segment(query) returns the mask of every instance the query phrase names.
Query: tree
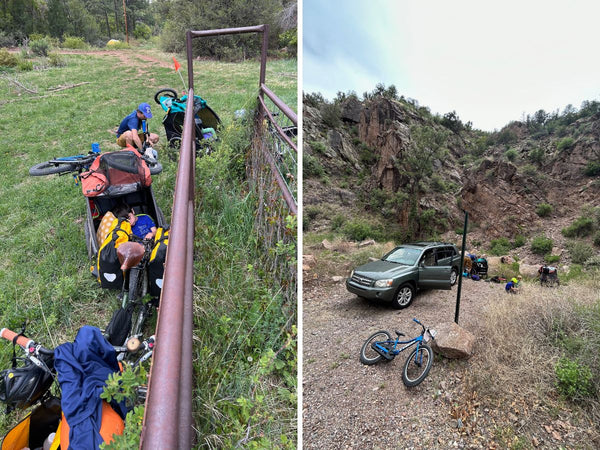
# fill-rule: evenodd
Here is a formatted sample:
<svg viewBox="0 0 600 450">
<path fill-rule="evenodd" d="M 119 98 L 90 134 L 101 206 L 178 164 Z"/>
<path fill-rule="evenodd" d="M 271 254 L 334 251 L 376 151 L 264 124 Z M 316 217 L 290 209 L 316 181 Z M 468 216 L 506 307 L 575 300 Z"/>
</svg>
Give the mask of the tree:
<svg viewBox="0 0 600 450">
<path fill-rule="evenodd" d="M 422 231 L 423 226 L 419 209 L 419 201 L 423 183 L 427 177 L 431 176 L 433 172 L 433 164 L 434 160 L 443 159 L 447 152 L 445 145 L 449 135 L 447 131 L 438 131 L 431 127 L 425 126 L 412 126 L 410 130 L 411 142 L 404 154 L 402 160 L 398 162 L 397 167 L 401 175 L 407 179 L 407 183 L 409 215 L 408 214 L 409 226 L 417 235 Z"/>
</svg>

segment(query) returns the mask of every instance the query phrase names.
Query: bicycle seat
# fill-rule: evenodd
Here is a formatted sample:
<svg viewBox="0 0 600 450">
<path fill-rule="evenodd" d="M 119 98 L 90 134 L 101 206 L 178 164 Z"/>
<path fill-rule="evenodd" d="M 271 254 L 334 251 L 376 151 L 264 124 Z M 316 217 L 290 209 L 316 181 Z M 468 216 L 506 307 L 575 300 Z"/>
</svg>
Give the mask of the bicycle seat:
<svg viewBox="0 0 600 450">
<path fill-rule="evenodd" d="M 403 336 L 405 336 L 405 334 L 401 332 L 396 330 L 395 333 L 396 333 L 398 337 Z"/>
<path fill-rule="evenodd" d="M 117 253 L 119 261 L 121 264 L 121 270 L 127 270 L 139 264 L 143 257 L 145 252 L 145 248 L 142 244 L 135 242 L 125 242 L 120 245 L 117 249 Z"/>
</svg>

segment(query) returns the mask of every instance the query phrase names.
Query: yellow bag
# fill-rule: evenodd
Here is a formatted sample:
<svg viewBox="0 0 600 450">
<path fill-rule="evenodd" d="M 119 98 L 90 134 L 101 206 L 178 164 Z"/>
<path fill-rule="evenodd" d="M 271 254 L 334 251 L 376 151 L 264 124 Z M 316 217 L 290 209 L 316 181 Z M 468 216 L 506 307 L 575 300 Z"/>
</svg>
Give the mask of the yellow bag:
<svg viewBox="0 0 600 450">
<path fill-rule="evenodd" d="M 121 289 L 123 284 L 124 277 L 120 267 L 121 265 L 118 258 L 116 249 L 123 243 L 128 241 L 131 233 L 131 226 L 127 220 L 123 219 L 114 219 L 109 231 L 98 252 L 97 259 L 98 280 L 103 288 L 116 289 Z"/>
</svg>

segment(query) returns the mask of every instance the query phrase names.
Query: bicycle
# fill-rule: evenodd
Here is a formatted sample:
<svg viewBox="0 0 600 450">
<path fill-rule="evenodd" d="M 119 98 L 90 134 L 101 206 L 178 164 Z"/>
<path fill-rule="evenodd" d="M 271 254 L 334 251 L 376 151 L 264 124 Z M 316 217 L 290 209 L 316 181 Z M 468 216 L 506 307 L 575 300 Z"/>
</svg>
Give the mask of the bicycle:
<svg viewBox="0 0 600 450">
<path fill-rule="evenodd" d="M 144 298 L 148 295 L 148 273 L 147 266 L 155 243 L 153 239 L 142 239 L 130 234 L 130 241 L 123 243 L 118 247 L 117 252 L 121 268 L 126 274 L 121 293 L 122 307 L 115 312 L 105 331 L 105 336 L 111 344 L 118 345 L 140 336 L 146 320 L 151 314 L 157 303 L 156 297 L 144 302 Z M 137 307 L 138 309 L 135 321 L 132 325 L 132 318 Z"/>
<path fill-rule="evenodd" d="M 16 368 L 16 353 L 13 349 L 13 368 L 0 372 L 0 400 L 8 405 L 7 412 L 15 408 L 24 409 L 39 403 L 19 424 L 12 428 L 4 438 L 3 447 L 18 448 L 28 447 L 33 448 L 47 448 L 51 444 L 66 443 L 69 439 L 69 424 L 61 424 L 66 414 L 78 414 L 73 411 L 73 390 L 78 388 L 72 386 L 72 376 L 67 369 L 65 385 L 67 402 L 63 411 L 63 400 L 49 392 L 54 380 L 58 380 L 60 376 L 55 367 L 55 350 L 49 349 L 22 334 L 3 327 L 0 331 L 0 337 L 12 342 L 14 347 L 19 346 L 24 350 L 25 365 Z M 96 352 L 90 351 L 91 356 L 86 358 L 79 354 L 86 362 L 82 367 L 89 367 L 92 372 L 86 374 L 92 378 L 100 376 L 96 362 L 104 359 L 107 365 L 100 369 L 102 373 L 109 373 L 125 362 L 135 367 L 152 357 L 156 338 L 152 336 L 141 343 L 138 339 L 128 342 L 125 346 L 113 347 L 116 353 L 116 361 L 110 362 L 110 354 L 100 345 Z M 122 415 L 126 413 L 119 404 L 103 402 L 100 435 L 105 442 L 110 441 L 114 433 L 121 434 L 123 427 Z M 136 394 L 139 402 L 145 401 L 147 387 L 137 387 Z M 100 332 L 90 326 L 82 342 L 96 342 L 87 337 Z M 136 355 L 141 352 L 141 356 L 132 362 L 128 355 Z M 58 386 L 59 394 L 62 386 Z"/>
<path fill-rule="evenodd" d="M 391 361 L 401 352 L 415 345 L 417 347 L 411 352 L 404 365 L 402 375 L 402 380 L 407 387 L 414 387 L 421 383 L 427 376 L 431 368 L 433 361 L 433 352 L 431 348 L 427 343 L 436 337 L 437 332 L 433 329 L 427 328 L 414 317 L 413 321 L 422 326 L 422 331 L 420 335 L 405 341 L 400 341 L 400 337 L 405 336 L 405 334 L 399 331 L 395 331 L 397 337 L 393 340 L 388 332 L 383 330 L 372 334 L 365 342 L 362 347 L 360 353 L 360 362 L 366 365 L 372 365 L 382 360 Z"/>
<path fill-rule="evenodd" d="M 92 150 L 86 154 L 81 154 L 63 157 L 58 157 L 32 166 L 29 170 L 30 176 L 43 176 L 55 174 L 62 175 L 73 173 L 76 178 L 83 172 L 89 169 L 96 158 L 103 154 Z M 163 169 L 161 164 L 154 158 L 147 155 L 148 149 L 152 150 L 148 143 L 144 143 L 141 153 L 141 157 L 146 163 L 152 175 L 160 173 Z M 130 168 L 123 168 L 127 170 Z"/>
</svg>

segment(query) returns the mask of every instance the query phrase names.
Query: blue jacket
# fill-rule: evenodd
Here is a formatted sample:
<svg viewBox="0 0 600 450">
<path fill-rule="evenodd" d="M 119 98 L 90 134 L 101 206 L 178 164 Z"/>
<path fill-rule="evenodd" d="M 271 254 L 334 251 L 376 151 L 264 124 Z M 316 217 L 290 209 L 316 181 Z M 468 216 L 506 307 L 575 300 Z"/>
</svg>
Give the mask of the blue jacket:
<svg viewBox="0 0 600 450">
<path fill-rule="evenodd" d="M 98 328 L 84 325 L 79 331 L 73 343 L 65 343 L 55 348 L 55 366 L 62 393 L 61 407 L 70 428 L 69 435 L 70 442 L 69 449 L 98 449 L 103 440 L 99 433 L 101 425 L 102 409 L 102 401 L 100 397 L 109 375 L 115 372 L 120 372 L 114 349 L 103 336 Z M 115 410 L 123 417 L 127 414 L 124 402 Z"/>
</svg>

